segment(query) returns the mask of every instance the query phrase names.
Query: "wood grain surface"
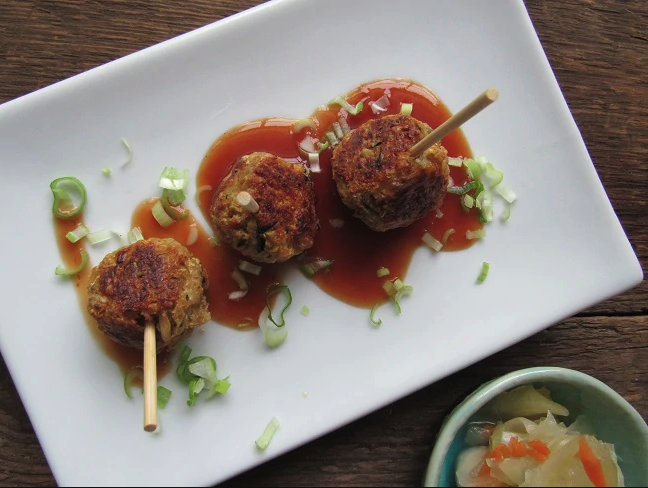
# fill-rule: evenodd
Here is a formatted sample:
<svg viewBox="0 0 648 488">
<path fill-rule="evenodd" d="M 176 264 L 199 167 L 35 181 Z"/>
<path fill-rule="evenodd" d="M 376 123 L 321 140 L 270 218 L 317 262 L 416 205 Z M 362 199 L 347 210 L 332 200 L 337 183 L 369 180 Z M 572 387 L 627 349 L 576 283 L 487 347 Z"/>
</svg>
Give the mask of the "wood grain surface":
<svg viewBox="0 0 648 488">
<path fill-rule="evenodd" d="M 229 481 L 228 486 L 420 486 L 433 441 L 444 416 L 458 400 L 486 380 L 516 369 L 540 365 L 560 366 L 578 369 L 605 381 L 633 404 L 644 418 L 648 418 L 648 286 L 645 281 L 635 289 L 596 306 L 506 350 L 299 449 Z M 648 8 L 646 0 L 528 0 L 527 6 L 542 43 L 614 207 L 646 272 L 648 265 Z M 0 1 L 0 102 L 7 101 L 104 63 L 261 3 L 255 0 L 4 0 Z M 56 484 L 4 363 L 0 359 L 0 486 L 51 486 Z"/>
</svg>

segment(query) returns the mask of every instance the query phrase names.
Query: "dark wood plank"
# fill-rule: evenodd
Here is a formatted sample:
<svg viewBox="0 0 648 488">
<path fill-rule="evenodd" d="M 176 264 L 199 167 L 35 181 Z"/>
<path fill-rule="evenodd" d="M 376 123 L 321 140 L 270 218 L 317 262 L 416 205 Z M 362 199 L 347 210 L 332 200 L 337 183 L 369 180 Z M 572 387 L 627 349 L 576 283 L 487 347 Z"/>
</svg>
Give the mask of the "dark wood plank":
<svg viewBox="0 0 648 488">
<path fill-rule="evenodd" d="M 648 284 L 644 281 L 640 286 L 561 323 L 525 341 L 276 460 L 231 480 L 230 486 L 408 486 L 420 484 L 434 437 L 443 419 L 455 403 L 484 381 L 513 370 L 540 364 L 574 368 L 596 376 L 620 392 L 647 419 L 648 410 Z M 648 4 L 642 0 L 528 0 L 527 6 L 549 59 L 615 209 L 640 258 L 645 273 L 648 268 L 648 79 L 645 75 L 648 64 Z M 260 0 L 197 0 L 182 2 L 167 0 L 4 0 L 0 5 L 0 103 L 257 4 Z M 49 486 L 55 483 L 4 363 L 0 360 L 0 486 Z"/>
</svg>

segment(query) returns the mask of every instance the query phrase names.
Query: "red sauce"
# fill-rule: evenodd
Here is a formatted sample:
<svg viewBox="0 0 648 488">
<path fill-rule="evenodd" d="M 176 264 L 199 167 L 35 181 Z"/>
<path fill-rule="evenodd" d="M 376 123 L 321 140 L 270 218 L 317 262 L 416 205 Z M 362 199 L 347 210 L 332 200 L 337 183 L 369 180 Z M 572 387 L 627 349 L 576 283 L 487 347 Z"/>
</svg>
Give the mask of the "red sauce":
<svg viewBox="0 0 648 488">
<path fill-rule="evenodd" d="M 354 218 L 338 197 L 332 175 L 330 162 L 331 150 L 325 150 L 320 157 L 321 173 L 312 173 L 317 197 L 317 212 L 321 226 L 314 247 L 307 252 L 307 256 L 334 260 L 334 264 L 329 271 L 317 273 L 313 279 L 323 291 L 336 298 L 350 304 L 367 308 L 387 300 L 387 296 L 381 285 L 386 278 L 378 279 L 375 272 L 383 266 L 390 270 L 390 279 L 399 278 L 404 279 L 414 250 L 423 245 L 421 237 L 427 231 L 440 241 L 447 229 L 455 228 L 443 249 L 452 251 L 468 248 L 473 242 L 465 238 L 466 230 L 476 230 L 482 227 L 476 212 L 464 213 L 457 195 L 447 194 L 442 209 L 443 217 L 437 218 L 434 211 L 410 226 L 382 233 L 371 231 L 360 221 Z M 321 138 L 332 123 L 338 120 L 340 109 L 336 106 L 320 108 L 311 116 L 318 121 L 319 130 L 306 129 L 297 135 L 291 130 L 296 120 L 275 118 L 249 122 L 233 129 L 219 138 L 209 150 L 198 172 L 197 187 L 210 186 L 198 196 L 199 205 L 209 221 L 209 207 L 218 185 L 238 158 L 256 151 L 270 152 L 290 161 L 303 162 L 297 144 L 310 132 L 313 137 Z M 413 103 L 413 116 L 435 128 L 452 115 L 449 111 L 427 88 L 413 82 L 404 80 L 382 80 L 359 86 L 345 97 L 352 105 L 365 98 L 365 109 L 357 116 L 348 115 L 349 126 L 353 129 L 370 119 L 400 112 L 401 103 Z M 265 287 L 253 283 L 251 287 L 256 291 L 238 302 L 228 304 L 227 310 L 220 310 L 224 294 L 215 287 L 209 292 L 215 320 L 230 326 L 245 316 L 257 317 L 264 305 Z M 231 280 L 230 275 L 240 257 L 223 245 L 212 251 L 223 265 L 214 276 L 210 273 L 210 281 L 223 284 Z M 461 131 L 457 130 L 441 141 L 451 157 L 472 157 L 472 153 Z M 378 115 L 374 115 L 366 103 L 381 98 L 387 92 L 390 98 L 390 105 L 387 111 Z M 451 167 L 451 177 L 456 185 L 463 185 L 468 178 L 464 168 Z M 262 275 L 268 272 L 273 276 L 267 283 L 282 277 L 279 269 L 264 264 Z M 331 225 L 332 219 L 341 219 L 345 224 L 339 229 Z"/>
</svg>

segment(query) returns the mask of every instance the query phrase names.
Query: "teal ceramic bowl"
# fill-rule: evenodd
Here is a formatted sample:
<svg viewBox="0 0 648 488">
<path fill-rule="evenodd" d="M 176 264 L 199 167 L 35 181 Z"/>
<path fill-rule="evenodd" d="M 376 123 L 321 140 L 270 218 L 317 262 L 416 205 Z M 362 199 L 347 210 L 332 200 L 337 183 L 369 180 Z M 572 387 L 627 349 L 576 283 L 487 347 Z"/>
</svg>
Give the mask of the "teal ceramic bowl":
<svg viewBox="0 0 648 488">
<path fill-rule="evenodd" d="M 424 487 L 456 487 L 455 466 L 458 455 L 466 446 L 463 440 L 468 422 L 486 420 L 479 412 L 489 401 L 504 392 L 525 384 L 548 387 L 555 401 L 566 406 L 571 411 L 566 423 L 570 423 L 579 415 L 584 415 L 594 428 L 598 438 L 615 446 L 620 466 L 625 478 L 625 486 L 648 486 L 648 426 L 636 410 L 616 392 L 600 381 L 588 375 L 574 370 L 551 367 L 538 367 L 513 372 L 483 385 L 463 401 L 447 418 L 442 426 L 433 450 L 424 481 Z"/>
</svg>

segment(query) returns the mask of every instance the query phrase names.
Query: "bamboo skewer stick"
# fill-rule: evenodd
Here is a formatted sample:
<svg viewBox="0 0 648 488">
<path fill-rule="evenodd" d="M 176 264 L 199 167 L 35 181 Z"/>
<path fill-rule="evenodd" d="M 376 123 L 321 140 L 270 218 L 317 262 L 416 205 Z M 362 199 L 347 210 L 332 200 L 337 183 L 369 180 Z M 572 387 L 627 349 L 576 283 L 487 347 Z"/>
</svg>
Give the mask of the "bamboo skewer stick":
<svg viewBox="0 0 648 488">
<path fill-rule="evenodd" d="M 156 353 L 156 333 L 155 324 L 150 321 L 146 322 L 144 334 L 144 430 L 151 433 L 157 429 L 157 376 Z"/>
<path fill-rule="evenodd" d="M 259 210 L 259 205 L 249 193 L 245 191 L 241 191 L 236 197 L 237 201 L 240 205 L 251 213 L 256 214 Z"/>
<path fill-rule="evenodd" d="M 484 92 L 442 124 L 421 140 L 410 148 L 409 152 L 412 157 L 416 158 L 436 143 L 455 130 L 498 99 L 499 94 L 498 90 L 494 88 L 490 88 Z"/>
</svg>

